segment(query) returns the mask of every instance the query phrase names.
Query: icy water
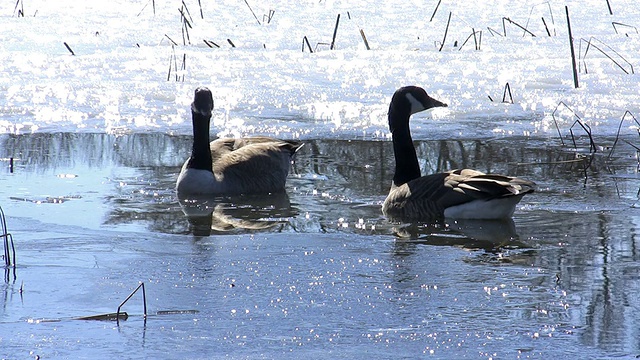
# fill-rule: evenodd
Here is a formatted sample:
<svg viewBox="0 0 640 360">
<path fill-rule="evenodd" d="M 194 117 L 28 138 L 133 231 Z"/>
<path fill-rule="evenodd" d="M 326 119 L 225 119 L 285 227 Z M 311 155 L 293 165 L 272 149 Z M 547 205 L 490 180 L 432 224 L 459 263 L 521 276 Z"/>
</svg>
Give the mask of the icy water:
<svg viewBox="0 0 640 360">
<path fill-rule="evenodd" d="M 639 8 L 633 0 L 545 2 L 397 2 L 392 5 L 375 1 L 128 1 L 92 2 L 36 1 L 0 3 L 0 203 L 15 243 L 17 267 L 5 269 L 0 294 L 0 358 L 170 358 L 292 359 L 481 358 L 635 358 L 640 355 L 639 178 L 638 170 L 640 82 L 635 71 L 640 60 Z M 392 224 L 380 213 L 393 173 L 393 153 L 386 122 L 387 105 L 396 87 L 417 84 L 450 106 L 414 115 L 411 125 L 423 173 L 466 167 L 520 176 L 537 182 L 538 190 L 521 201 L 511 222 L 450 221 L 440 224 Z M 180 203 L 174 193 L 175 179 L 191 147 L 189 105 L 197 86 L 211 87 L 215 101 L 211 137 L 265 135 L 304 140 L 283 196 L 224 198 Z M 571 15 L 580 87 L 574 89 L 564 5 Z M 144 284 L 146 303 L 140 290 L 122 306 L 127 320 L 80 320 L 85 317 L 113 313 L 140 283 Z"/>
<path fill-rule="evenodd" d="M 634 357 L 639 354 L 638 243 L 637 179 L 635 153 L 619 145 L 609 160 L 607 151 L 594 157 L 586 173 L 575 152 L 555 139 L 500 139 L 415 142 L 425 170 L 470 166 L 483 170 L 512 173 L 537 181 L 541 190 L 522 201 L 512 222 L 454 222 L 436 225 L 389 224 L 379 211 L 393 170 L 390 141 L 308 140 L 298 156 L 284 198 L 231 200 L 199 205 L 205 216 L 186 217 L 173 192 L 176 175 L 190 144 L 189 137 L 158 133 L 117 136 L 101 134 L 60 133 L 0 136 L 3 157 L 21 154 L 11 174 L 5 165 L 0 180 L 8 226 L 16 242 L 18 268 L 5 273 L 0 321 L 3 358 L 84 358 L 89 357 L 160 358 L 371 358 L 413 358 L 431 355 L 437 358 Z M 138 293 L 121 308 L 130 315 L 126 321 L 87 321 L 74 318 L 113 312 L 140 281 L 145 283 L 148 318 L 144 320 L 142 296 Z"/>
</svg>

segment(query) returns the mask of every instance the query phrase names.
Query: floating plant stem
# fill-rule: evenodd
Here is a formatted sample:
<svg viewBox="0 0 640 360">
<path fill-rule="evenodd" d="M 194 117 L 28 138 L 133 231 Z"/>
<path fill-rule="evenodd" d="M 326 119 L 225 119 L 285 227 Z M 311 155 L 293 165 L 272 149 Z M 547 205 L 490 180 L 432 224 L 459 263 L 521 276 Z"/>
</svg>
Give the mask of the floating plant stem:
<svg viewBox="0 0 640 360">
<path fill-rule="evenodd" d="M 334 50 L 335 46 L 335 42 L 340 19 L 340 14 L 338 14 L 337 17 L 335 26 L 333 34 L 332 41 L 330 46 L 330 50 Z"/>
<path fill-rule="evenodd" d="M 95 315 L 79 317 L 73 319 L 76 320 L 84 320 L 105 321 L 118 321 L 119 319 L 126 320 L 128 319 L 128 315 L 125 311 L 121 313 L 111 313 Z"/>
<path fill-rule="evenodd" d="M 146 319 L 147 315 L 146 294 L 145 290 L 144 283 L 145 282 L 140 282 L 138 286 L 134 289 L 124 301 L 118 306 L 116 314 L 116 321 L 119 321 L 122 307 L 140 288 L 142 288 L 143 306 L 143 314 Z"/>
<path fill-rule="evenodd" d="M 432 22 L 433 18 L 434 18 L 439 7 L 442 0 L 438 0 L 438 2 L 434 10 L 430 19 L 430 22 Z"/>
<path fill-rule="evenodd" d="M 577 69 L 576 66 L 575 53 L 572 34 L 571 30 L 568 6 L 565 6 L 566 15 L 569 39 L 572 63 L 573 74 L 574 84 L 574 88 L 578 88 L 579 86 Z"/>
<path fill-rule="evenodd" d="M 75 56 L 75 53 L 74 52 L 66 42 L 64 42 L 64 44 L 68 51 L 74 56 Z"/>
<path fill-rule="evenodd" d="M 442 51 L 443 48 L 446 40 L 447 35 L 450 22 L 452 14 L 452 12 L 450 12 L 448 18 L 447 23 L 444 34 L 443 39 L 441 43 L 440 47 L 438 51 Z"/>
</svg>

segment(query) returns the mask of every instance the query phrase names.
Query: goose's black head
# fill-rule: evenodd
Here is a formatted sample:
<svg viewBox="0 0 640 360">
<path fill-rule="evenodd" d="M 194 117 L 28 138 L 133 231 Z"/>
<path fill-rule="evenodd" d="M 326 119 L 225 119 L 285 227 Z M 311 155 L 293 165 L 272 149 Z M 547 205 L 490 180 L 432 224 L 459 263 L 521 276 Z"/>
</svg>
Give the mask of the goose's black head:
<svg viewBox="0 0 640 360">
<path fill-rule="evenodd" d="M 410 115 L 435 107 L 447 107 L 448 105 L 429 96 L 423 88 L 415 86 L 407 86 L 398 89 L 394 94 L 391 101 L 389 109 L 389 125 L 392 132 L 399 121 L 404 121 L 408 122 Z"/>
<path fill-rule="evenodd" d="M 209 118 L 211 117 L 212 112 L 214 105 L 211 91 L 205 87 L 198 87 L 195 91 L 194 100 L 191 106 L 192 113 L 202 115 Z"/>
</svg>

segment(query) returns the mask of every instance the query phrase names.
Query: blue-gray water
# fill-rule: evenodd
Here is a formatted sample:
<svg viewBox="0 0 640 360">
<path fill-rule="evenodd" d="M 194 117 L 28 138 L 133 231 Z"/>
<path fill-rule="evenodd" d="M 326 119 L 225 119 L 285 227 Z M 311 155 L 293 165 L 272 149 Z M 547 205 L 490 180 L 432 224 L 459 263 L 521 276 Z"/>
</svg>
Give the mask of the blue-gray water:
<svg viewBox="0 0 640 360">
<path fill-rule="evenodd" d="M 0 197 L 16 247 L 18 269 L 7 271 L 0 295 L 0 356 L 4 358 L 252 358 L 518 358 L 580 358 L 635 357 L 640 354 L 638 330 L 640 318 L 638 251 L 637 162 L 633 148 L 620 141 L 611 159 L 606 148 L 596 154 L 586 172 L 571 144 L 563 147 L 558 139 L 506 139 L 415 142 L 425 172 L 465 166 L 496 172 L 507 172 L 536 181 L 540 189 L 520 203 L 512 223 L 462 222 L 434 225 L 390 225 L 379 212 L 393 172 L 392 149 L 389 141 L 308 140 L 298 156 L 284 197 L 203 204 L 205 216 L 187 219 L 172 190 L 180 165 L 190 149 L 189 137 L 157 133 L 122 135 L 57 133 L 0 136 L 0 159 L 16 158 L 12 174 L 5 160 L 0 173 Z M 145 283 L 148 316 L 145 322 L 140 292 L 122 307 L 130 319 L 119 322 L 74 320 L 79 317 L 113 312 L 140 281 Z M 612 145 L 612 139 L 598 140 L 599 146 Z"/>
</svg>

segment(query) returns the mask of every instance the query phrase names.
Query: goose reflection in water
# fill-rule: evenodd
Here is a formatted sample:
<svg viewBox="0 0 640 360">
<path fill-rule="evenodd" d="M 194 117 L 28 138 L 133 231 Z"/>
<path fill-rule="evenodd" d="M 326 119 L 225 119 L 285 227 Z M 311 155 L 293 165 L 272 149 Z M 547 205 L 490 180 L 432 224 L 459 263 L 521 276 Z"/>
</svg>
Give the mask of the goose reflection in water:
<svg viewBox="0 0 640 360">
<path fill-rule="evenodd" d="M 288 195 L 284 192 L 275 194 L 261 195 L 215 196 L 204 196 L 184 198 L 179 198 L 180 207 L 188 220 L 190 230 L 194 236 L 209 236 L 216 233 L 223 234 L 259 231 L 279 231 L 288 223 L 288 219 L 295 216 L 297 212 L 291 206 Z"/>
<path fill-rule="evenodd" d="M 445 222 L 421 223 L 414 223 L 399 225 L 393 228 L 394 233 L 398 239 L 398 243 L 415 243 L 439 246 L 455 246 L 471 250 L 483 250 L 489 252 L 498 252 L 504 249 L 512 249 L 529 248 L 530 246 L 519 240 L 515 224 L 511 218 L 495 220 L 459 219 L 449 219 Z"/>
</svg>

